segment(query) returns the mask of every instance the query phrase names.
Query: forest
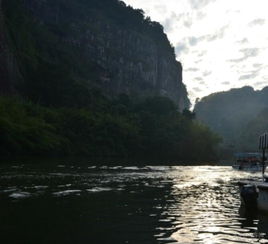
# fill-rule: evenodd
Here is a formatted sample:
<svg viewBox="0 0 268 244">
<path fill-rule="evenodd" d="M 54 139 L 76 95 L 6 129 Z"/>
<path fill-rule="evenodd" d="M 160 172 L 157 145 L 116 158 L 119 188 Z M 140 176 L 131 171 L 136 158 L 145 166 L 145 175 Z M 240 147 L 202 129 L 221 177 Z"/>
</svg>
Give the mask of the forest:
<svg viewBox="0 0 268 244">
<path fill-rule="evenodd" d="M 103 109 L 76 108 L 62 107 L 56 108 L 41 106 L 30 101 L 26 101 L 20 98 L 0 97 L 0 126 L 2 134 L 1 139 L 1 155 L 26 155 L 58 156 L 65 155 L 87 156 L 91 158 L 117 158 L 133 160 L 152 160 L 156 162 L 178 162 L 211 161 L 217 159 L 217 145 L 221 139 L 206 127 L 194 119 L 194 114 L 186 110 L 182 113 L 178 112 L 176 107 L 172 101 L 164 97 L 150 97 L 140 101 L 134 101 L 126 95 L 122 95 L 112 101 L 103 100 Z"/>
</svg>

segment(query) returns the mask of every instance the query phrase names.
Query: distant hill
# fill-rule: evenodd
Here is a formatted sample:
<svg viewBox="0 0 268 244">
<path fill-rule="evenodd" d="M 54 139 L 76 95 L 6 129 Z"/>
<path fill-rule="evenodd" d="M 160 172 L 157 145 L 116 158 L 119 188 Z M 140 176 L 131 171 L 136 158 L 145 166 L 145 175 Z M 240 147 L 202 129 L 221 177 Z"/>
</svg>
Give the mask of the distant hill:
<svg viewBox="0 0 268 244">
<path fill-rule="evenodd" d="M 256 91 L 251 87 L 247 86 L 239 89 L 231 89 L 230 91 L 215 93 L 203 98 L 202 100 L 197 103 L 194 110 L 198 119 L 210 127 L 214 131 L 221 135 L 223 138 L 223 147 L 236 151 L 237 150 L 257 150 L 258 138 L 259 134 L 268 129 L 268 110 L 268 87 L 266 87 L 260 91 Z"/>
</svg>

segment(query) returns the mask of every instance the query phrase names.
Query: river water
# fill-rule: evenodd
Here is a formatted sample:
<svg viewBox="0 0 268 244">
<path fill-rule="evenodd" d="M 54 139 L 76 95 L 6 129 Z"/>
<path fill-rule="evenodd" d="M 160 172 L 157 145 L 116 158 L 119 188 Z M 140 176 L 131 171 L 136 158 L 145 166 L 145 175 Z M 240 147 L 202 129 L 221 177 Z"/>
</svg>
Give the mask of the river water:
<svg viewBox="0 0 268 244">
<path fill-rule="evenodd" d="M 16 165 L 0 167 L 0 243 L 11 243 L 40 244 L 44 243 L 107 244 L 131 243 L 136 244 L 165 243 L 203 243 L 207 244 L 226 243 L 268 243 L 268 217 L 262 213 L 245 211 L 240 205 L 239 191 L 237 181 L 244 178 L 259 178 L 260 174 L 246 173 L 235 171 L 230 167 L 209 166 L 143 167 L 112 167 L 78 166 L 69 164 L 43 167 L 39 165 Z"/>
</svg>

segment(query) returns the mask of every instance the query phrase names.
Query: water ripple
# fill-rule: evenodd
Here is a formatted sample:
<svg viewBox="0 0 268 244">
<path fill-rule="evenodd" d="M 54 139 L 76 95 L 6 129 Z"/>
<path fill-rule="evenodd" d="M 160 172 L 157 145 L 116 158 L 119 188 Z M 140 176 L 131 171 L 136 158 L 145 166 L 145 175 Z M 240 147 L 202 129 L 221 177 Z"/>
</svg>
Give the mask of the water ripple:
<svg viewBox="0 0 268 244">
<path fill-rule="evenodd" d="M 157 242 L 157 244 L 194 243 L 210 244 L 241 243 L 268 243 L 268 218 L 259 213 L 249 213 L 240 207 L 239 191 L 236 182 L 240 179 L 249 178 L 256 179 L 261 175 L 233 171 L 230 167 L 194 166 L 180 166 L 176 167 L 164 166 L 127 167 L 119 166 L 80 166 L 59 164 L 54 167 L 40 170 L 30 166 L 1 168 L 0 181 L 0 199 L 5 199 L 6 209 L 12 204 L 12 210 L 21 209 L 18 204 L 26 202 L 35 207 L 35 202 L 42 203 L 50 202 L 53 207 L 59 202 L 68 207 L 74 200 L 80 208 L 74 209 L 75 204 L 67 208 L 78 212 L 72 219 L 80 218 L 79 226 L 82 226 L 85 230 L 84 237 L 97 232 L 99 237 L 111 236 L 115 239 L 113 243 L 137 243 L 144 244 Z M 91 232 L 87 230 L 88 226 L 96 231 Z M 107 232 L 100 232 L 103 227 Z M 15 220 L 8 225 L 16 224 Z M 115 235 L 116 231 L 122 235 Z M 66 222 L 62 222 L 63 227 Z M 137 239 L 139 235 L 141 239 Z"/>
</svg>

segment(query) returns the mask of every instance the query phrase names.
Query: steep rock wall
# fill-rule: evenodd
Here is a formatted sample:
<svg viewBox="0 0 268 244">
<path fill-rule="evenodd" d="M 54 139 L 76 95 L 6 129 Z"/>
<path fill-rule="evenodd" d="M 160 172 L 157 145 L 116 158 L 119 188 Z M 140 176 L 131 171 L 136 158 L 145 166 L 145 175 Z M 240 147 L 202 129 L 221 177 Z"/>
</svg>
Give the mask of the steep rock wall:
<svg viewBox="0 0 268 244">
<path fill-rule="evenodd" d="M 6 95 L 11 93 L 15 93 L 15 86 L 20 82 L 22 78 L 20 73 L 19 70 L 17 62 L 11 47 L 10 46 L 10 41 L 7 29 L 6 27 L 5 18 L 2 6 L 2 0 L 0 0 L 0 94 L 4 94 Z"/>
<path fill-rule="evenodd" d="M 93 3 L 86 3 L 81 0 L 76 1 L 46 0 L 30 0 L 24 1 L 16 0 L 21 2 L 23 10 L 26 14 L 39 29 L 45 30 L 45 33 L 40 36 L 37 46 L 42 46 L 42 38 L 52 36 L 51 42 L 45 46 L 49 49 L 44 59 L 52 63 L 56 62 L 67 63 L 65 59 L 67 55 L 68 62 L 74 61 L 69 70 L 74 78 L 82 80 L 85 84 L 97 86 L 107 95 L 112 96 L 122 93 L 138 96 L 159 95 L 164 95 L 170 98 L 182 109 L 189 107 L 189 102 L 186 89 L 182 81 L 182 67 L 180 63 L 176 61 L 174 51 L 159 24 L 154 22 L 144 21 L 145 30 L 140 30 L 135 28 L 136 22 L 130 23 L 129 19 L 125 19 L 127 24 L 122 24 L 113 14 L 121 14 L 111 12 Z M 135 11 L 121 4 L 123 6 L 119 8 L 123 14 L 128 11 Z M 55 50 L 50 55 L 50 50 L 58 48 L 60 54 L 60 58 Z M 38 37 L 37 33 L 33 33 L 31 37 Z"/>
<path fill-rule="evenodd" d="M 8 61 L 8 55 L 7 44 L 5 35 L 4 24 L 4 20 L 2 8 L 2 0 L 0 0 L 0 89 L 1 93 L 5 93 L 10 91 L 11 89 L 11 83 L 9 78 Z"/>
</svg>

